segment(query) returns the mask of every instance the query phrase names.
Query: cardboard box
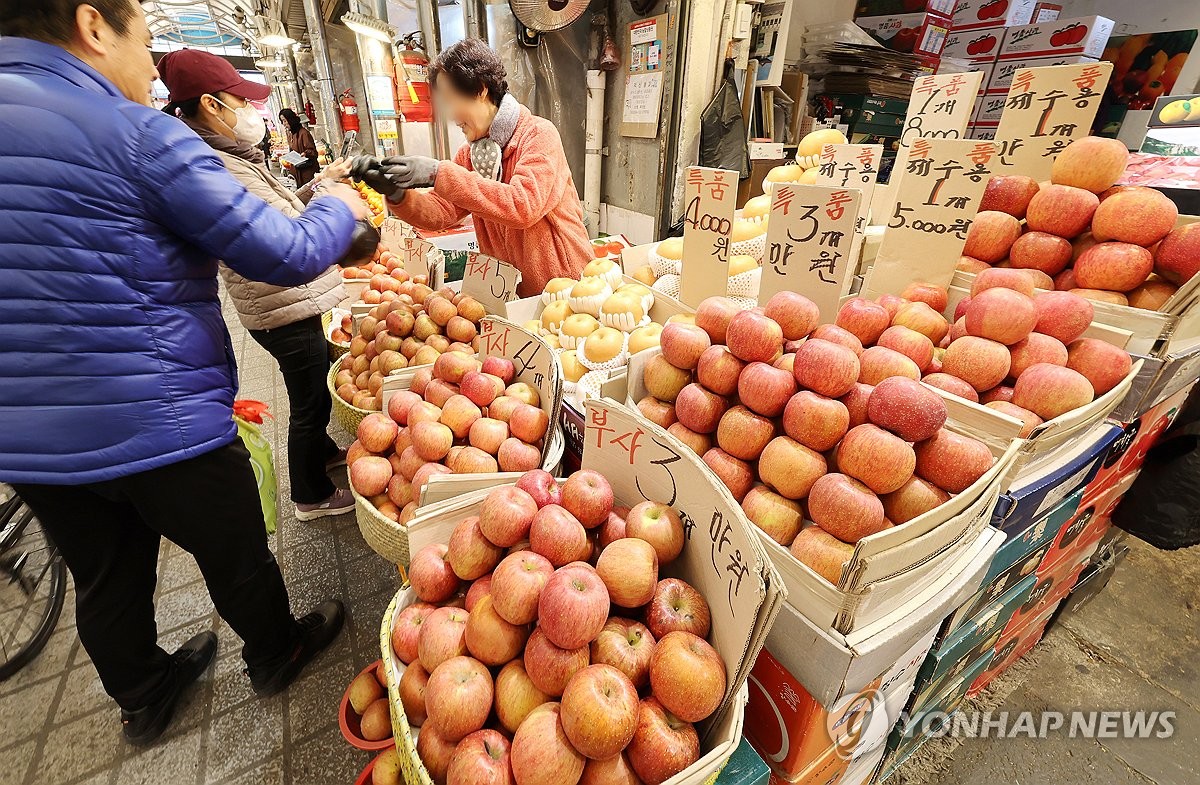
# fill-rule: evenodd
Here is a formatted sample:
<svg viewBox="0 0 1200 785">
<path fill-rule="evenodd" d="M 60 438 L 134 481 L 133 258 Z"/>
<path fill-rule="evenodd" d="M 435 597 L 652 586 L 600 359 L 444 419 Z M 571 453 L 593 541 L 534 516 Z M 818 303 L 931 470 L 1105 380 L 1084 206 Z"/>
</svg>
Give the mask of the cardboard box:
<svg viewBox="0 0 1200 785">
<path fill-rule="evenodd" d="M 1063 501 L 1059 506 L 1021 532 L 1009 532 L 1008 537 L 997 553 L 984 576 L 981 590 L 954 612 L 947 621 L 944 632 L 949 634 L 1003 595 L 1027 577 L 1035 574 L 1045 555 L 1064 526 L 1073 518 L 1082 497 L 1082 490 L 1078 490 Z"/>
<path fill-rule="evenodd" d="M 778 576 L 751 531 L 753 527 L 724 487 L 712 481 L 707 469 L 695 454 L 663 430 L 616 403 L 592 400 L 588 402 L 584 467 L 602 473 L 611 483 L 617 503 L 631 505 L 648 498 L 672 505 L 689 523 L 689 537 L 681 556 L 663 569 L 663 573 L 692 583 L 708 600 L 712 618 L 711 642 L 727 665 L 727 690 L 718 710 L 698 728 L 704 742 L 700 761 L 666 782 L 699 785 L 731 756 L 741 739 L 744 685 L 785 595 Z M 459 522 L 478 511 L 488 493 L 499 484 L 495 475 L 478 475 L 478 488 L 426 509 L 408 524 L 412 552 L 432 543 L 445 543 Z M 403 665 L 386 651 L 390 688 L 398 678 Z M 399 602 L 414 599 L 409 589 L 400 593 L 388 619 L 399 613 Z M 393 698 L 393 713 L 400 711 L 398 702 Z"/>
<path fill-rule="evenodd" d="M 890 729 L 907 703 L 920 666 L 932 641 L 932 634 L 917 640 L 897 660 L 862 689 L 847 695 L 826 708 L 805 687 L 789 668 L 794 668 L 795 655 L 788 641 L 772 630 L 750 676 L 750 695 L 746 713 L 745 735 L 776 774 L 790 782 L 810 780 L 818 771 L 827 776 L 838 770 L 844 773 L 854 755 L 882 745 Z"/>
<path fill-rule="evenodd" d="M 775 160 L 783 159 L 785 156 L 783 143 L 753 141 L 749 143 L 748 147 L 750 160 L 757 160 L 762 159 Z"/>
<path fill-rule="evenodd" d="M 958 0 L 953 11 L 951 29 L 955 31 L 963 31 L 1000 26 L 1005 27 L 1027 25 L 1032 21 L 1036 0 Z"/>
<path fill-rule="evenodd" d="M 1045 461 L 1019 474 L 1008 490 L 1001 493 L 991 524 L 1004 531 L 1021 531 L 1035 520 L 1056 507 L 1076 490 L 1085 487 L 1095 475 L 1111 446 L 1123 432 L 1120 427 L 1107 422 L 1101 422 L 1058 449 L 1049 461 Z"/>
<path fill-rule="evenodd" d="M 1007 102 L 1007 89 L 1001 94 L 986 94 L 977 99 L 976 111 L 973 117 L 973 123 L 977 125 L 985 125 L 998 124 Z"/>
<path fill-rule="evenodd" d="M 991 63 L 997 59 L 1004 39 L 1006 29 L 1003 25 L 963 31 L 952 29 L 947 36 L 941 53 L 942 57 L 974 63 Z"/>
<path fill-rule="evenodd" d="M 1037 2 L 1035 6 L 1031 22 L 1035 24 L 1038 23 L 1055 21 L 1060 18 L 1063 8 L 1062 3 L 1052 2 Z"/>
<path fill-rule="evenodd" d="M 1048 568 L 1040 564 L 1036 584 L 1030 591 L 1024 603 L 1015 609 L 1001 637 L 1005 639 L 1012 637 L 1018 630 L 1026 626 L 1031 619 L 1038 617 L 1047 606 L 1056 603 L 1068 594 L 1097 547 L 1098 542 L 1082 551 L 1076 552 L 1071 559 Z"/>
<path fill-rule="evenodd" d="M 894 51 L 926 56 L 938 56 L 942 54 L 949 30 L 949 23 L 946 17 L 928 13 L 911 13 L 856 18 L 855 23 L 883 46 Z"/>
<path fill-rule="evenodd" d="M 1089 16 L 1070 19 L 1049 21 L 1010 28 L 999 54 L 999 59 L 1006 60 L 1074 55 L 1080 55 L 1095 58 L 1101 58 L 1114 26 L 1113 20 L 1098 16 Z"/>
<path fill-rule="evenodd" d="M 965 695 L 969 698 L 978 694 L 993 680 L 1032 649 L 1041 638 L 1057 604 L 1048 606 L 1024 624 L 1006 633 L 998 644 L 990 665 L 972 684 Z"/>
<path fill-rule="evenodd" d="M 959 678 L 964 670 L 986 653 L 991 653 L 1016 610 L 1024 604 L 1037 581 L 1036 575 L 1027 575 L 1001 596 L 959 626 L 930 653 L 921 667 L 910 708 L 910 714 L 914 714 L 941 692 L 949 683 Z"/>
<path fill-rule="evenodd" d="M 997 61 L 993 68 L 985 86 L 985 93 L 989 95 L 1007 95 L 1015 72 L 1020 69 L 1084 63 L 1097 62 L 1096 58 L 1074 55 L 1037 58 L 1029 58 Z"/>
<path fill-rule="evenodd" d="M 1084 497 L 1077 512 L 1062 530 L 1043 559 L 1043 564 L 1048 568 L 1054 565 L 1075 560 L 1078 554 L 1101 542 L 1111 527 L 1113 513 L 1136 480 L 1138 471 L 1126 476 L 1118 483 L 1109 487 L 1097 496 L 1088 497 L 1089 490 L 1085 489 Z"/>
<path fill-rule="evenodd" d="M 774 654 L 805 690 L 822 706 L 831 706 L 842 697 L 859 693 L 901 659 L 905 652 L 915 651 L 919 641 L 928 650 L 944 618 L 978 590 L 980 582 L 1003 538 L 999 532 L 987 528 L 973 537 L 966 551 L 941 570 L 937 582 L 878 621 L 850 634 L 842 634 L 816 624 L 800 609 L 788 604 L 781 610 L 771 633 L 777 640 L 786 642 L 786 650 L 775 649 Z"/>
<path fill-rule="evenodd" d="M 744 737 L 726 765 L 718 776 L 715 785 L 766 785 L 769 779 L 770 769 Z"/>
<path fill-rule="evenodd" d="M 892 15 L 902 13 L 910 13 L 916 11 L 924 11 L 948 18 L 953 13 L 957 0 L 901 0 L 858 0 L 854 13 L 855 17 L 866 16 Z"/>
<path fill-rule="evenodd" d="M 1190 389 L 1200 375 L 1200 343 L 1169 352 L 1162 358 L 1139 354 L 1130 355 L 1143 361 L 1143 367 L 1126 397 L 1110 415 L 1114 421 L 1128 423 L 1181 389 Z"/>
<path fill-rule="evenodd" d="M 1089 486 L 1088 496 L 1096 496 L 1106 488 L 1116 484 L 1125 476 L 1141 468 L 1149 451 L 1174 422 L 1195 386 L 1195 382 L 1177 391 L 1125 425 L 1122 434 L 1110 449 Z"/>
<path fill-rule="evenodd" d="M 922 706 L 911 709 L 906 720 L 896 725 L 889 737 L 887 748 L 891 754 L 881 772 L 883 778 L 888 777 L 922 745 L 942 729 L 944 725 L 961 706 L 970 687 L 987 668 L 995 653 L 989 650 L 970 662 L 957 677 L 944 685 L 941 691 Z"/>
</svg>

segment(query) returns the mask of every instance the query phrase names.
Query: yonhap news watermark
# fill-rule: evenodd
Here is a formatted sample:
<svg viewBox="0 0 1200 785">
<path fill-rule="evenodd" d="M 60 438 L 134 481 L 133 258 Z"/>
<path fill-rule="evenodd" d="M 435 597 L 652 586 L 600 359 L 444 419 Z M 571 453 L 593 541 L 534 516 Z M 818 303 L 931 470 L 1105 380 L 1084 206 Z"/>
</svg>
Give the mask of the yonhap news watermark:
<svg viewBox="0 0 1200 785">
<path fill-rule="evenodd" d="M 1074 739 L 1156 738 L 1161 739 L 1171 738 L 1175 731 L 1176 712 L 1168 710 L 1161 711 L 1075 710 L 1070 712 L 1047 710 L 1043 711 L 960 711 L 953 714 L 930 712 L 918 718 L 919 732 L 932 737 L 995 738 L 1005 739 L 1022 738 L 1045 738 L 1056 735 Z"/>
</svg>

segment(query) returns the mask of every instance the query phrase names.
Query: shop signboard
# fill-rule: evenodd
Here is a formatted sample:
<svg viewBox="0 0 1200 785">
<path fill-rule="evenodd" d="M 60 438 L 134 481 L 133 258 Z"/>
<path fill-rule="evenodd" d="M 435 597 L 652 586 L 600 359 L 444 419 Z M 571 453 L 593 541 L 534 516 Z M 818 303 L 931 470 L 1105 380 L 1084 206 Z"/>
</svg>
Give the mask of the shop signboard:
<svg viewBox="0 0 1200 785">
<path fill-rule="evenodd" d="M 863 196 L 858 189 L 836 186 L 793 184 L 775 184 L 771 193 L 771 207 L 758 301 L 765 302 L 778 291 L 800 292 L 818 305 L 824 322 L 833 321 L 848 277 L 857 264 L 853 254 Z"/>
<path fill-rule="evenodd" d="M 1049 179 L 1054 159 L 1071 141 L 1088 135 L 1112 70 L 1112 63 L 1094 62 L 1021 69 L 1014 74 L 995 137 L 999 155 L 998 172 L 1027 175 L 1037 181 Z"/>
<path fill-rule="evenodd" d="M 706 297 L 726 295 L 727 287 L 731 237 L 738 183 L 738 172 L 706 167 L 693 166 L 688 169 L 685 182 L 684 234 L 680 281 L 680 301 L 694 308 Z"/>
</svg>

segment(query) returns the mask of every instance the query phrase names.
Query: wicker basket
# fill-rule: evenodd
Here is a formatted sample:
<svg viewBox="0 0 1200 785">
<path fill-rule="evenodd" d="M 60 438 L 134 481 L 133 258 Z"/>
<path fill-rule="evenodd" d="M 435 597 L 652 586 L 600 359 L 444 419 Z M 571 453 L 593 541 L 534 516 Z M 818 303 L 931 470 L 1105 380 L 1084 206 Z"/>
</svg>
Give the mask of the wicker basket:
<svg viewBox="0 0 1200 785">
<path fill-rule="evenodd" d="M 329 358 L 331 362 L 336 362 L 343 355 L 349 351 L 349 344 L 342 344 L 334 342 L 329 338 L 333 315 L 333 311 L 328 311 L 323 313 L 321 318 L 323 334 L 327 344 Z"/>
<path fill-rule="evenodd" d="M 332 398 L 332 412 L 334 420 L 351 436 L 355 436 L 359 425 L 366 416 L 373 412 L 353 406 L 337 395 L 334 379 L 339 369 L 339 361 L 335 360 L 332 364 L 327 377 L 327 386 Z"/>
<path fill-rule="evenodd" d="M 356 517 L 363 539 L 375 552 L 399 566 L 402 570 L 407 568 L 411 557 L 407 527 L 381 514 L 368 499 L 361 495 L 351 487 L 356 503 Z M 542 467 L 557 477 L 565 447 L 565 440 L 560 427 L 552 432 L 550 445 Z"/>
<path fill-rule="evenodd" d="M 392 631 L 396 618 L 403 609 L 418 600 L 412 588 L 406 586 L 397 593 L 384 613 L 380 628 L 379 641 L 386 680 L 394 738 L 407 785 L 434 785 L 432 778 L 416 751 L 416 740 L 420 729 L 411 727 L 399 696 L 399 682 L 406 666 L 395 654 L 391 646 Z M 717 760 L 710 762 L 701 770 L 686 775 L 680 774 L 666 781 L 672 785 L 714 785 L 733 752 L 732 748 Z M 736 741 L 742 738 L 741 717 L 748 698 L 748 687 L 744 684 L 735 701 L 736 705 L 733 710 L 739 712 L 736 733 Z"/>
</svg>

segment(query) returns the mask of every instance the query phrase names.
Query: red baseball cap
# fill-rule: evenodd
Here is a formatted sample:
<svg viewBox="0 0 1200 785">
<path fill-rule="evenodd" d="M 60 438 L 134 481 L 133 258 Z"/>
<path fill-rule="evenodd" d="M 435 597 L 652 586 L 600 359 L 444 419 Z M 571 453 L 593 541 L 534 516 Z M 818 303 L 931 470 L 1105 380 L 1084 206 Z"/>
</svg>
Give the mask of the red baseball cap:
<svg viewBox="0 0 1200 785">
<path fill-rule="evenodd" d="M 269 97 L 272 87 L 245 79 L 229 62 L 221 57 L 200 50 L 185 49 L 164 54 L 159 61 L 157 67 L 161 79 L 170 91 L 170 102 L 175 104 L 197 98 L 203 95 L 224 92 L 252 101 L 262 101 Z"/>
</svg>

